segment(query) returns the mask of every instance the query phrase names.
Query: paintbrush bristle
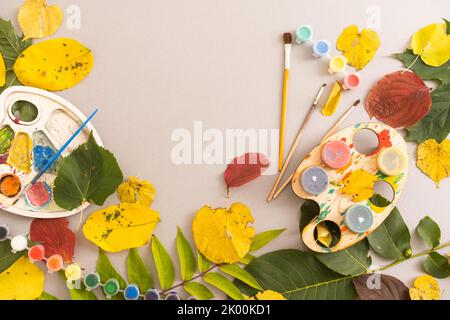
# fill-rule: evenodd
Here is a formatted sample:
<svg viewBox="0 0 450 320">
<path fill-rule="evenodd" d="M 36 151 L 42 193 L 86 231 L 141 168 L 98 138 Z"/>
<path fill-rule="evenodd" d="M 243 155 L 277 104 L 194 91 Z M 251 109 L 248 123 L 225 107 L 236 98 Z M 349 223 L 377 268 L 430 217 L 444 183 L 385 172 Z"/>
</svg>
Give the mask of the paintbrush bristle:
<svg viewBox="0 0 450 320">
<path fill-rule="evenodd" d="M 356 100 L 358 101 L 355 101 L 354 105 L 355 107 L 359 105 L 360 103 L 360 99 Z"/>
<path fill-rule="evenodd" d="M 283 37 L 284 44 L 291 44 L 292 42 L 292 34 L 290 33 L 285 33 L 284 32 Z"/>
</svg>

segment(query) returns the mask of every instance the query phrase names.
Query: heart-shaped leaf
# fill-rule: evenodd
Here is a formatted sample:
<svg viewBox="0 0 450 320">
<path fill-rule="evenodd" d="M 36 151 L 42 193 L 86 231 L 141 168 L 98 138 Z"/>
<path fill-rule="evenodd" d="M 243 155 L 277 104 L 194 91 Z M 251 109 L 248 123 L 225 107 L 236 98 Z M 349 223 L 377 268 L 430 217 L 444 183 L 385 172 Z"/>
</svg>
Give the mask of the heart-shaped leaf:
<svg viewBox="0 0 450 320">
<path fill-rule="evenodd" d="M 26 0 L 24 4 L 20 7 L 17 19 L 22 30 L 26 38 L 42 38 L 47 37 L 55 33 L 61 25 L 63 21 L 63 14 L 61 8 L 57 5 L 48 5 L 46 0 Z"/>
<path fill-rule="evenodd" d="M 353 283 L 357 292 L 359 300 L 410 300 L 409 295 L 409 290 L 404 283 L 394 277 L 382 274 L 374 273 L 376 274 L 367 274 L 353 279 Z"/>
<path fill-rule="evenodd" d="M 422 61 L 431 66 L 436 67 L 440 66 L 445 63 L 450 59 L 450 35 L 447 34 L 446 27 L 446 23 L 433 23 L 421 29 L 412 36 L 411 47 L 413 50 L 414 54 L 421 56 Z"/>
<path fill-rule="evenodd" d="M 387 75 L 382 79 L 370 90 L 365 103 L 366 109 L 370 117 L 374 117 L 378 120 L 394 128 L 403 127 L 410 127 L 414 125 L 424 118 L 429 113 L 432 101 L 429 89 L 423 81 L 417 74 L 407 71 L 398 71 Z"/>
<path fill-rule="evenodd" d="M 441 180 L 450 176 L 450 140 L 447 139 L 438 144 L 436 140 L 429 139 L 419 145 L 417 151 L 417 165 L 419 169 L 420 169 L 434 181 L 438 187 Z"/>
<path fill-rule="evenodd" d="M 68 220 L 65 218 L 56 218 L 54 219 L 34 219 L 30 226 L 30 241 L 42 243 L 45 248 L 45 256 L 48 258 L 54 254 L 58 254 L 62 256 L 65 263 L 70 263 L 73 259 L 76 241 L 75 233 L 68 228 Z"/>
</svg>

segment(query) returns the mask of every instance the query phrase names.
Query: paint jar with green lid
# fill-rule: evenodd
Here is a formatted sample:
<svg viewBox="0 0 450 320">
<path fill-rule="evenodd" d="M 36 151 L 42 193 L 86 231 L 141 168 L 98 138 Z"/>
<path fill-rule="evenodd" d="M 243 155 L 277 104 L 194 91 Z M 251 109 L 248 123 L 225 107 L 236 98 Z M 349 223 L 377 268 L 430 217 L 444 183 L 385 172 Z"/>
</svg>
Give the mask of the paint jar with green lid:
<svg viewBox="0 0 450 320">
<path fill-rule="evenodd" d="M 111 278 L 110 280 L 109 278 L 103 286 L 103 290 L 106 296 L 106 298 L 110 299 L 113 296 L 117 295 L 119 292 L 120 288 L 118 280 L 114 278 Z"/>
</svg>

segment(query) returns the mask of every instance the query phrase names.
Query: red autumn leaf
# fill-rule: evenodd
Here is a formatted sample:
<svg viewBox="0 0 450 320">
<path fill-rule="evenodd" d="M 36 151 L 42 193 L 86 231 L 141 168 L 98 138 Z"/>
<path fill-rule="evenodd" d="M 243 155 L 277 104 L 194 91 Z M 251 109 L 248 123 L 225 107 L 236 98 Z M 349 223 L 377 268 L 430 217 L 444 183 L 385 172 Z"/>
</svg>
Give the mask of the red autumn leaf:
<svg viewBox="0 0 450 320">
<path fill-rule="evenodd" d="M 30 240 L 34 242 L 40 242 L 45 248 L 45 257 L 48 258 L 54 254 L 58 254 L 62 256 L 65 263 L 71 263 L 73 258 L 76 240 L 74 232 L 68 228 L 68 220 L 65 218 L 56 218 L 54 219 L 34 219 L 31 224 L 30 229 Z"/>
<path fill-rule="evenodd" d="M 417 123 L 429 113 L 432 102 L 431 95 L 429 89 L 420 77 L 414 73 L 409 71 L 398 71 L 387 75 L 382 79 L 370 90 L 366 100 L 366 109 L 370 117 L 374 117 L 378 120 L 394 128 L 403 127 L 407 128 L 412 126 Z"/>
<path fill-rule="evenodd" d="M 233 159 L 229 165 L 224 173 L 224 177 L 227 188 L 227 192 L 229 192 L 229 188 L 234 187 L 238 187 L 251 181 L 255 179 L 261 175 L 264 170 L 268 168 L 270 163 L 266 156 L 262 154 L 256 153 L 247 153 Z"/>
</svg>

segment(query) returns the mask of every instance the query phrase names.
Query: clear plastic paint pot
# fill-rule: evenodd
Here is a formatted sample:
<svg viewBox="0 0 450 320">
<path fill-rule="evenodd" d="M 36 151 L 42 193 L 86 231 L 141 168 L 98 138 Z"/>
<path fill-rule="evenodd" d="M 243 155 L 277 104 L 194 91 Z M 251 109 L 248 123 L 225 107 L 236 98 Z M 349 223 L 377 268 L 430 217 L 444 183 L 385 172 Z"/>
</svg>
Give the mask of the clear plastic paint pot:
<svg viewBox="0 0 450 320">
<path fill-rule="evenodd" d="M 81 267 L 77 264 L 70 264 L 65 270 L 65 275 L 67 279 L 67 281 L 72 282 L 76 281 L 81 278 L 82 274 L 82 272 Z"/>
<path fill-rule="evenodd" d="M 28 244 L 28 240 L 26 236 L 22 235 L 17 235 L 12 238 L 10 243 L 11 247 L 13 253 L 20 252 L 26 249 Z"/>
<path fill-rule="evenodd" d="M 27 190 L 25 194 L 25 199 L 27 204 L 36 209 L 42 208 L 46 206 L 50 203 L 52 198 L 51 193 L 51 188 L 44 182 L 37 182 L 30 186 Z"/>
<path fill-rule="evenodd" d="M 303 25 L 298 28 L 297 29 L 295 33 L 295 39 L 296 43 L 301 44 L 303 43 L 312 41 L 313 35 L 313 30 L 311 26 L 309 25 Z"/>
<path fill-rule="evenodd" d="M 357 73 L 350 73 L 345 76 L 344 81 L 343 88 L 346 90 L 354 90 L 360 87 L 361 81 L 360 75 Z"/>
<path fill-rule="evenodd" d="M 124 290 L 124 298 L 127 300 L 138 300 L 140 295 L 139 288 L 134 284 L 128 284 L 126 288 Z"/>
<path fill-rule="evenodd" d="M 46 265 L 49 273 L 52 273 L 57 272 L 63 268 L 64 264 L 62 256 L 58 254 L 54 254 L 47 259 Z"/>
<path fill-rule="evenodd" d="M 45 248 L 43 245 L 39 244 L 38 244 L 31 247 L 28 252 L 28 257 L 31 262 L 38 262 L 44 259 L 45 255 Z"/>
<path fill-rule="evenodd" d="M 356 233 L 363 233 L 369 230 L 373 223 L 374 217 L 373 219 L 373 214 L 372 210 L 368 207 L 363 205 L 355 205 L 347 209 L 345 216 L 345 223 L 348 228 L 352 231 Z"/>
<path fill-rule="evenodd" d="M 340 140 L 333 140 L 328 142 L 322 147 L 321 152 L 321 158 L 324 164 L 328 167 L 332 169 L 340 169 L 346 167 L 350 161 L 351 155 L 350 149 L 348 145 L 344 142 Z"/>
<path fill-rule="evenodd" d="M 329 178 L 327 172 L 322 168 L 318 166 L 313 166 L 306 169 L 302 172 L 300 183 L 304 191 L 312 195 L 321 195 L 324 191 L 328 189 L 329 182 Z"/>
<path fill-rule="evenodd" d="M 86 290 L 90 291 L 96 289 L 100 284 L 100 277 L 98 273 L 90 273 L 84 277 L 84 282 L 86 289 Z"/>
<path fill-rule="evenodd" d="M 317 58 L 321 58 L 329 55 L 331 49 L 331 45 L 329 41 L 325 40 L 318 40 L 320 41 L 316 41 L 313 46 L 313 56 Z"/>
<path fill-rule="evenodd" d="M 400 174 L 404 172 L 406 168 L 407 164 L 407 157 L 405 153 L 401 149 L 393 147 L 383 149 L 378 155 L 377 158 L 377 165 L 382 173 L 388 176 L 395 176 Z"/>
<path fill-rule="evenodd" d="M 0 227 L 0 241 L 4 241 L 8 239 L 9 235 L 9 227 L 7 225 L 3 224 L 1 224 Z"/>
<path fill-rule="evenodd" d="M 103 290 L 106 296 L 106 298 L 110 299 L 113 296 L 117 295 L 120 289 L 119 283 L 117 279 L 113 278 L 109 279 L 108 279 L 103 286 Z"/>
<path fill-rule="evenodd" d="M 343 56 L 333 56 L 335 57 L 331 57 L 329 64 L 329 73 L 333 74 L 336 73 L 344 72 L 346 68 L 347 64 L 347 61 L 345 57 Z"/>
</svg>

